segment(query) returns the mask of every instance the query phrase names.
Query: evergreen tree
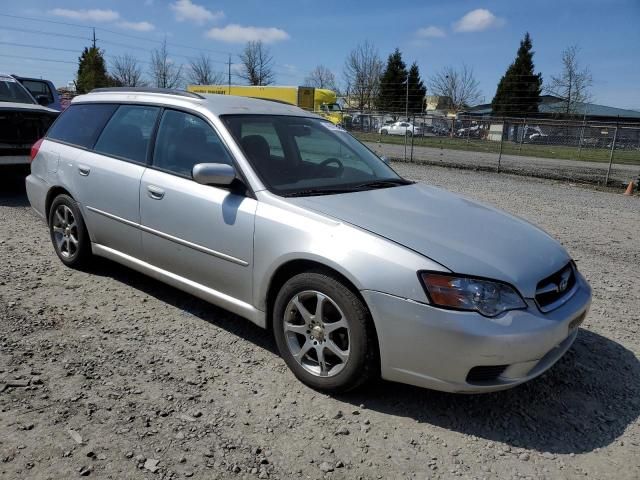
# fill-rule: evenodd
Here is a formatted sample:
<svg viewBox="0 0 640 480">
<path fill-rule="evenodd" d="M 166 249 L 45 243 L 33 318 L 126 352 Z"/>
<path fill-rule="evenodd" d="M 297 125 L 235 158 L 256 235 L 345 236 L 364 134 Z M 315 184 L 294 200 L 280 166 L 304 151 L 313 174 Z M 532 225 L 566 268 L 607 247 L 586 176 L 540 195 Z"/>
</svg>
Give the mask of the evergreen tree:
<svg viewBox="0 0 640 480">
<path fill-rule="evenodd" d="M 415 61 L 410 67 L 408 76 L 409 78 L 408 107 L 409 114 L 414 113 L 421 113 L 423 110 L 423 105 L 426 94 L 426 88 L 424 85 L 420 76 L 419 69 Z"/>
<path fill-rule="evenodd" d="M 493 114 L 505 116 L 516 115 L 526 115 L 538 112 L 538 105 L 540 101 L 540 95 L 542 88 L 542 77 L 540 73 L 535 74 L 534 69 L 532 45 L 530 36 L 527 32 L 519 47 L 515 61 L 509 67 L 499 83 L 492 104 Z"/>
<path fill-rule="evenodd" d="M 95 88 L 110 86 L 112 83 L 107 73 L 103 53 L 100 49 L 95 47 L 85 47 L 79 59 L 79 64 L 77 73 L 76 86 L 78 93 L 86 93 Z"/>
<path fill-rule="evenodd" d="M 405 112 L 406 87 L 407 73 L 405 62 L 403 62 L 401 53 L 397 47 L 394 52 L 389 55 L 386 67 L 380 78 L 380 85 L 377 106 L 380 110 L 391 112 Z"/>
</svg>

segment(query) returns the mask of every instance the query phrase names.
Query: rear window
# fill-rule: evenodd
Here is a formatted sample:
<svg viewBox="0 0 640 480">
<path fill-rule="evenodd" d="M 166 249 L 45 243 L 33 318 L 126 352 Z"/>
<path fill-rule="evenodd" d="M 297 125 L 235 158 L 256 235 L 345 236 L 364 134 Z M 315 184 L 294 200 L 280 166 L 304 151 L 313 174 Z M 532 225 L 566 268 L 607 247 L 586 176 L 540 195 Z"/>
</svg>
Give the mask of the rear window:
<svg viewBox="0 0 640 480">
<path fill-rule="evenodd" d="M 11 77 L 0 76 L 0 102 L 6 102 L 21 103 L 34 104 L 34 100 L 29 94 L 16 80 Z"/>
<path fill-rule="evenodd" d="M 47 82 L 43 81 L 31 80 L 24 80 L 21 82 L 34 97 L 35 98 L 40 95 L 46 96 L 49 104 L 54 103 L 54 99 L 53 94 Z"/>
<path fill-rule="evenodd" d="M 47 138 L 86 148 L 91 148 L 94 144 L 102 129 L 117 107 L 117 105 L 109 104 L 93 103 L 95 104 L 78 104 L 72 105 L 63 112 L 50 129 L 48 133 Z"/>
</svg>

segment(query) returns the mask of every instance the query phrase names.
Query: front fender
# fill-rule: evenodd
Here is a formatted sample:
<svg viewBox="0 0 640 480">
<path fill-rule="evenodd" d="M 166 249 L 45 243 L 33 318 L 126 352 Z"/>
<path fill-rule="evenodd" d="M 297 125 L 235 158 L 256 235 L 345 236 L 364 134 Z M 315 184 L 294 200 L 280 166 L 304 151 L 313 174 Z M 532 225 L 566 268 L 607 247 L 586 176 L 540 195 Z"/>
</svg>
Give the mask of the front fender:
<svg viewBox="0 0 640 480">
<path fill-rule="evenodd" d="M 426 295 L 418 280 L 416 271 L 423 270 L 447 271 L 443 266 L 415 252 L 369 232 L 287 203 L 269 193 L 269 201 L 259 201 L 256 216 L 254 244 L 254 307 L 265 311 L 267 295 L 271 279 L 280 266 L 293 260 L 310 260 L 324 265 L 337 271 L 350 281 L 358 290 L 374 290 L 421 302 L 428 303 Z"/>
</svg>

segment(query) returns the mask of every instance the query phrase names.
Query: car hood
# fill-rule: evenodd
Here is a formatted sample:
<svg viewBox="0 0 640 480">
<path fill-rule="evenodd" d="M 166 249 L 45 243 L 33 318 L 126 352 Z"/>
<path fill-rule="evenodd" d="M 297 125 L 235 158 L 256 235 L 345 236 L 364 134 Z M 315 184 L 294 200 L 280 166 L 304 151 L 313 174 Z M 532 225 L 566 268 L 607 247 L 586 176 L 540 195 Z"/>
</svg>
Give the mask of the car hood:
<svg viewBox="0 0 640 480">
<path fill-rule="evenodd" d="M 566 265 L 571 260 L 565 249 L 555 240 L 542 230 L 526 221 L 501 211 L 438 188 L 421 184 L 403 186 L 343 194 L 292 198 L 286 199 L 291 203 L 332 217 L 379 235 L 419 253 L 441 264 L 453 272 L 501 280 L 516 286 L 525 297 L 534 298 L 537 283 Z"/>
</svg>

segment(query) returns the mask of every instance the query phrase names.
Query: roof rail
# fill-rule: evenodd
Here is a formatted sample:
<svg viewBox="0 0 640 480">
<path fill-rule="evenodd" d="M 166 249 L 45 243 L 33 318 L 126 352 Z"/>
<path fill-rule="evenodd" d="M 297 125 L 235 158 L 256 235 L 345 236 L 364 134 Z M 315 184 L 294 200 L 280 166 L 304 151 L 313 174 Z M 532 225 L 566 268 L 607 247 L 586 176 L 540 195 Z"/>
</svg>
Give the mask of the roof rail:
<svg viewBox="0 0 640 480">
<path fill-rule="evenodd" d="M 196 93 L 182 90 L 165 88 L 143 87 L 109 87 L 107 88 L 97 88 L 93 89 L 88 93 L 97 93 L 116 92 L 124 93 L 128 92 L 141 93 L 151 93 L 171 95 L 201 99 L 206 98 Z"/>
</svg>

